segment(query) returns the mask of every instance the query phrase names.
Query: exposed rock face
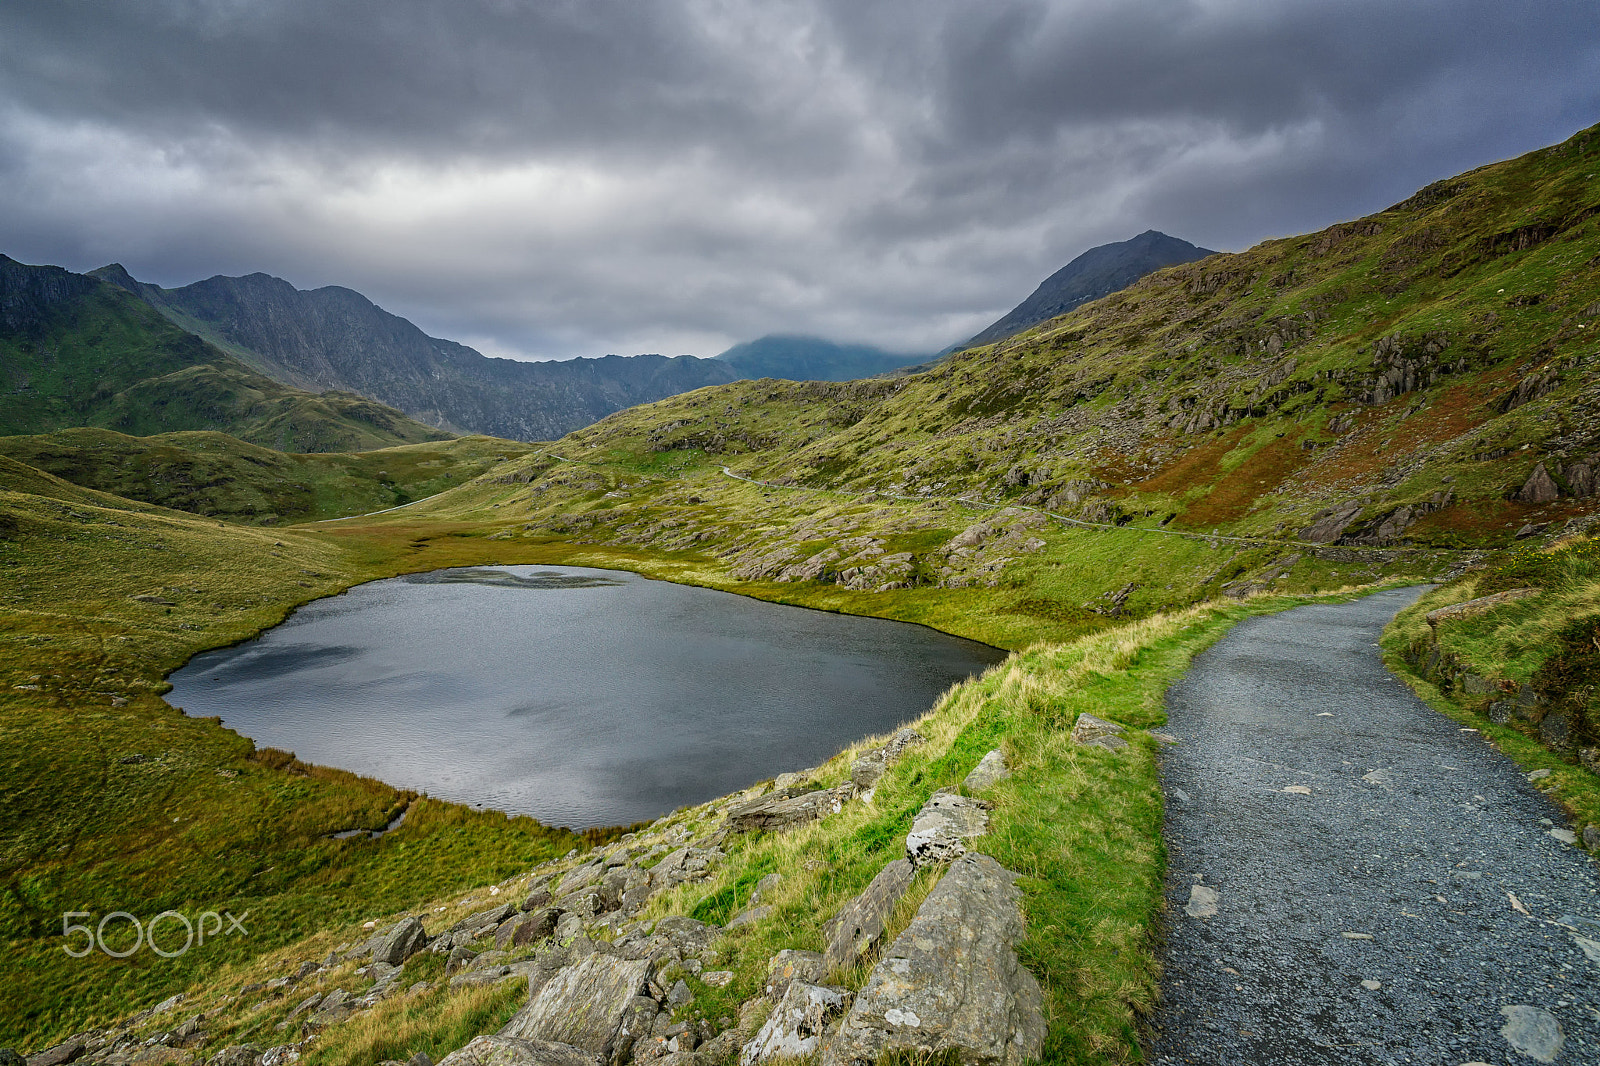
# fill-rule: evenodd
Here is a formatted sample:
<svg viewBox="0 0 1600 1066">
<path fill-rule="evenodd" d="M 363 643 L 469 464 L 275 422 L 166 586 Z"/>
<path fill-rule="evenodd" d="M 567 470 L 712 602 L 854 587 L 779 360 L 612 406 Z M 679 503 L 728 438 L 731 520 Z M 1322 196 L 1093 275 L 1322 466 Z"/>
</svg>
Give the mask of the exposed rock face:
<svg viewBox="0 0 1600 1066">
<path fill-rule="evenodd" d="M 736 833 L 779 830 L 803 824 L 840 811 L 843 805 L 854 793 L 854 784 L 848 784 L 834 789 L 818 790 L 791 797 L 779 797 L 776 793 L 754 799 L 732 809 L 727 816 L 727 828 Z"/>
<path fill-rule="evenodd" d="M 651 967 L 647 960 L 628 961 L 611 955 L 593 954 L 550 979 L 518 1014 L 500 1032 L 499 1036 L 527 1040 L 555 1041 L 598 1054 L 608 1052 L 632 1001 L 643 989 Z"/>
<path fill-rule="evenodd" d="M 845 989 L 818 986 L 796 981 L 789 986 L 784 996 L 755 1037 L 741 1050 L 740 1066 L 749 1066 L 775 1060 L 792 1059 L 815 1054 L 828 1023 L 849 1009 L 853 996 Z"/>
<path fill-rule="evenodd" d="M 918 814 L 906 839 L 906 854 L 911 864 L 918 867 L 951 860 L 965 853 L 965 839 L 985 834 L 987 830 L 989 805 L 982 801 L 946 792 L 934 794 Z"/>
<path fill-rule="evenodd" d="M 1533 588 L 1522 588 L 1509 590 L 1444 607 L 1428 612 L 1424 617 L 1426 622 L 1435 630 L 1443 623 L 1458 621 L 1486 613 L 1504 604 L 1539 594 L 1541 590 Z"/>
<path fill-rule="evenodd" d="M 1539 504 L 1552 502 L 1559 498 L 1560 494 L 1558 487 L 1547 471 L 1543 462 L 1535 465 L 1526 481 L 1514 496 L 1518 501 L 1531 504 Z"/>
<path fill-rule="evenodd" d="M 1072 741 L 1080 745 L 1100 747 L 1110 750 L 1116 750 L 1127 746 L 1128 742 L 1124 739 L 1125 727 L 1083 712 L 1075 723 L 1071 736 Z"/>
<path fill-rule="evenodd" d="M 825 973 L 822 953 L 790 949 L 780 950 L 769 962 L 766 992 L 769 999 L 781 1001 L 789 985 L 796 981 L 811 983 L 821 979 Z"/>
<path fill-rule="evenodd" d="M 1362 510 L 1362 504 L 1356 500 L 1339 505 L 1300 532 L 1300 539 L 1315 543 L 1333 543 L 1341 537 L 1347 527 L 1351 525 Z"/>
<path fill-rule="evenodd" d="M 826 974 L 855 963 L 875 949 L 896 906 L 913 879 L 914 869 L 909 859 L 898 859 L 885 866 L 861 894 L 846 904 L 835 917 L 823 925 L 827 946 L 822 962 L 822 973 Z"/>
<path fill-rule="evenodd" d="M 987 856 L 972 853 L 957 860 L 923 904 L 910 927 L 897 938 L 870 975 L 836 1037 L 825 1047 L 823 1066 L 868 1066 L 891 1051 L 930 1056 L 952 1053 L 961 1063 L 1011 1065 L 1039 1058 L 1046 1029 L 1039 984 L 1018 961 L 1013 946 L 1024 936 L 1025 925 L 1014 875 Z"/>
<path fill-rule="evenodd" d="M 970 792 L 982 791 L 1011 776 L 1002 751 L 996 749 L 987 753 L 979 763 L 963 782 L 963 790 Z"/>
<path fill-rule="evenodd" d="M 463 1047 L 442 1059 L 437 1066 L 603 1066 L 603 1056 L 560 1043 L 540 1040 L 518 1039 L 495 1035 L 478 1036 Z"/>
<path fill-rule="evenodd" d="M 427 936 L 422 924 L 417 918 L 409 917 L 396 924 L 374 948 L 373 961 L 399 967 L 408 958 L 427 945 Z"/>
</svg>

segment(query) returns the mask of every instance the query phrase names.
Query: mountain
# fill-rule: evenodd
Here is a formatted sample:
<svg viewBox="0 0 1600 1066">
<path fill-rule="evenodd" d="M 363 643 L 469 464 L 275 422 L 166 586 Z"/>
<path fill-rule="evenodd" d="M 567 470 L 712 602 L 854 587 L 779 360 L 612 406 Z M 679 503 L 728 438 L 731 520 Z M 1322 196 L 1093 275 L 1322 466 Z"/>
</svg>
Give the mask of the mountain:
<svg viewBox="0 0 1600 1066">
<path fill-rule="evenodd" d="M 1099 246 L 1083 253 L 1048 278 L 1025 300 L 1000 319 L 960 346 L 964 348 L 991 343 L 1013 335 L 1039 323 L 1067 313 L 1086 303 L 1127 287 L 1155 270 L 1198 260 L 1217 253 L 1154 230 L 1149 230 L 1129 240 Z"/>
<path fill-rule="evenodd" d="M 449 436 L 364 397 L 336 392 L 315 395 L 276 382 L 196 336 L 173 325 L 138 298 L 104 280 L 51 266 L 30 266 L 0 255 L 0 434 L 45 433 L 64 428 L 94 426 L 140 436 L 182 430 L 220 430 L 254 444 L 291 452 L 354 451 L 439 439 Z"/>
<path fill-rule="evenodd" d="M 305 292 L 280 279 L 261 273 L 238 277 L 218 276 L 173 290 L 137 281 L 118 263 L 92 273 L 137 295 L 176 324 L 200 336 L 275 379 L 313 390 L 342 390 L 379 400 L 435 427 L 528 441 L 554 439 L 621 409 L 737 377 L 725 363 L 685 356 L 639 355 L 535 362 L 487 357 L 465 345 L 429 336 L 408 320 L 384 311 L 358 292 L 335 285 Z"/>
<path fill-rule="evenodd" d="M 928 356 L 896 354 L 872 346 L 840 344 L 816 337 L 789 335 L 768 335 L 753 341 L 734 346 L 714 357 L 736 370 L 738 377 L 751 379 L 768 378 L 795 380 L 846 381 L 876 376 L 922 361 Z"/>
</svg>

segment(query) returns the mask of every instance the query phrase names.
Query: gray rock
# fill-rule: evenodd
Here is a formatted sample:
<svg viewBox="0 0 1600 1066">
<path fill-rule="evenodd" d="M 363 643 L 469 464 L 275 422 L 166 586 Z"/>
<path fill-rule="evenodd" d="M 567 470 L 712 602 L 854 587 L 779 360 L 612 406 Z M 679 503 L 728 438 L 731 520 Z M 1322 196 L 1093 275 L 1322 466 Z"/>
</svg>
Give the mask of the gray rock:
<svg viewBox="0 0 1600 1066">
<path fill-rule="evenodd" d="M 668 1009 L 674 1010 L 688 1005 L 694 1001 L 694 995 L 692 991 L 684 980 L 680 979 L 673 984 L 666 998 L 666 1005 Z"/>
<path fill-rule="evenodd" d="M 1114 750 L 1126 747 L 1128 743 L 1122 734 L 1126 732 L 1125 727 L 1083 712 L 1077 720 L 1072 731 L 1071 738 L 1074 743 L 1085 746 L 1094 746 Z"/>
<path fill-rule="evenodd" d="M 207 1066 L 259 1066 L 264 1050 L 252 1044 L 227 1046 L 208 1059 Z M 6 1066 L 1 1056 L 0 1066 Z"/>
<path fill-rule="evenodd" d="M 930 1057 L 948 1054 L 962 1062 L 1010 1065 L 1040 1058 L 1045 1031 L 1040 985 L 1017 960 L 1014 947 L 1026 931 L 1014 875 L 986 855 L 970 854 L 957 859 L 925 901 L 910 926 L 893 943 L 871 973 L 836 1037 L 824 1049 L 823 1066 L 865 1066 L 894 1051 Z"/>
<path fill-rule="evenodd" d="M 686 959 L 701 956 L 723 933 L 722 928 L 682 916 L 669 916 L 658 921 L 653 930 L 653 935 L 663 937 Z"/>
<path fill-rule="evenodd" d="M 615 1064 L 628 1061 L 636 1045 L 650 1036 L 660 1011 L 657 1002 L 648 996 L 638 996 L 631 1000 L 623 1013 L 622 1019 L 610 1053 L 610 1061 Z"/>
<path fill-rule="evenodd" d="M 817 790 L 792 797 L 778 798 L 776 794 L 760 797 L 735 806 L 728 812 L 727 823 L 728 830 L 735 833 L 776 831 L 802 825 L 840 811 L 843 805 L 854 793 L 854 784 L 848 784 L 834 789 Z"/>
<path fill-rule="evenodd" d="M 886 757 L 892 763 L 898 760 L 908 748 L 920 745 L 926 742 L 924 737 L 919 734 L 911 727 L 903 727 L 894 734 L 883 749 Z"/>
<path fill-rule="evenodd" d="M 1573 745 L 1569 716 L 1564 712 L 1557 711 L 1544 716 L 1539 725 L 1540 738 L 1546 746 L 1555 751 L 1568 751 Z"/>
<path fill-rule="evenodd" d="M 373 961 L 399 967 L 412 955 L 427 945 L 427 936 L 421 921 L 414 917 L 409 917 L 396 924 L 373 949 Z"/>
<path fill-rule="evenodd" d="M 763 920 L 771 914 L 774 908 L 768 905 L 748 907 L 732 917 L 725 928 L 730 930 L 741 926 Z"/>
<path fill-rule="evenodd" d="M 559 898 L 599 882 L 604 875 L 606 869 L 604 859 L 600 857 L 570 871 L 559 883 L 552 894 Z"/>
<path fill-rule="evenodd" d="M 406 1062 L 406 1066 L 434 1066 L 434 1064 L 426 1052 L 418 1051 Z"/>
<path fill-rule="evenodd" d="M 75 1061 L 85 1053 L 88 1041 L 85 1035 L 79 1034 L 27 1058 L 27 1066 L 58 1066 Z"/>
<path fill-rule="evenodd" d="M 988 822 L 988 803 L 947 792 L 939 792 L 934 794 L 919 812 L 906 839 L 906 854 L 912 865 L 919 867 L 953 859 L 965 853 L 965 839 L 986 834 Z"/>
<path fill-rule="evenodd" d="M 1500 1032 L 1515 1051 L 1539 1062 L 1548 1063 L 1554 1062 L 1565 1042 L 1564 1030 L 1555 1016 L 1539 1008 L 1528 1005 L 1510 1005 L 1500 1007 L 1500 1013 L 1508 1020 Z"/>
<path fill-rule="evenodd" d="M 447 932 L 454 933 L 474 933 L 484 929 L 497 926 L 517 912 L 517 908 L 508 903 L 469 915 L 452 925 Z"/>
<path fill-rule="evenodd" d="M 643 989 L 649 972 L 648 960 L 628 961 L 612 955 L 593 954 L 552 977 L 499 1033 L 504 1037 L 561 1042 L 596 1054 L 608 1051 L 630 1005 Z"/>
<path fill-rule="evenodd" d="M 681 883 L 703 879 L 725 855 L 720 849 L 685 846 L 667 854 L 650 872 L 652 889 L 657 892 L 669 889 Z"/>
<path fill-rule="evenodd" d="M 1490 703 L 1487 709 L 1487 715 L 1491 721 L 1497 724 L 1508 724 L 1516 704 L 1511 700 L 1501 700 Z"/>
<path fill-rule="evenodd" d="M 909 859 L 898 859 L 885 866 L 861 894 L 850 901 L 822 927 L 827 946 L 822 958 L 822 974 L 830 973 L 854 964 L 867 956 L 877 947 L 886 926 L 898 903 L 913 879 L 914 869 Z"/>
<path fill-rule="evenodd" d="M 963 782 L 963 790 L 969 792 L 980 792 L 1009 777 L 1010 772 L 1006 765 L 1002 750 L 996 749 L 987 753 Z"/>
<path fill-rule="evenodd" d="M 796 981 L 811 983 L 821 979 L 826 972 L 823 968 L 823 954 L 816 952 L 784 948 L 769 961 L 767 982 L 765 987 L 767 996 L 774 1001 L 781 1000 L 790 984 Z"/>
<path fill-rule="evenodd" d="M 887 760 L 883 749 L 875 749 L 855 759 L 851 767 L 851 781 L 858 790 L 863 791 L 872 788 L 887 769 Z"/>
<path fill-rule="evenodd" d="M 849 1010 L 853 997 L 848 990 L 794 982 L 788 988 L 783 998 L 753 1039 L 741 1049 L 740 1066 L 752 1066 L 774 1060 L 792 1059 L 815 1054 L 829 1023 Z"/>
<path fill-rule="evenodd" d="M 27 1066 L 26 1061 L 21 1054 L 11 1048 L 0 1048 L 0 1066 Z"/>
<path fill-rule="evenodd" d="M 601 1055 L 556 1042 L 533 1039 L 509 1038 L 497 1035 L 484 1035 L 475 1038 L 465 1046 L 442 1059 L 437 1066 L 603 1066 L 604 1060 Z"/>
<path fill-rule="evenodd" d="M 1219 894 L 1215 889 L 1201 885 L 1193 885 L 1191 889 L 1190 899 L 1185 906 L 1185 913 L 1194 918 L 1205 918 L 1214 917 L 1218 912 Z"/>
<path fill-rule="evenodd" d="M 1547 778 L 1551 776 L 1551 771 L 1546 768 L 1542 768 L 1529 772 L 1526 776 L 1530 782 L 1536 782 Z"/>
<path fill-rule="evenodd" d="M 761 903 L 764 897 L 782 882 L 782 874 L 774 872 L 760 879 L 754 889 L 749 900 L 749 905 L 753 906 Z"/>
<path fill-rule="evenodd" d="M 1582 834 L 1582 838 L 1585 846 L 1592 851 L 1600 850 L 1600 826 L 1590 824 L 1585 827 Z"/>
<path fill-rule="evenodd" d="M 302 1014 L 318 1009 L 323 998 L 323 993 L 312 993 L 291 1009 L 287 1017 L 290 1021 Z"/>
<path fill-rule="evenodd" d="M 580 915 L 573 913 L 563 914 L 552 931 L 555 939 L 563 941 L 574 939 L 582 935 L 583 931 L 583 921 Z"/>
</svg>

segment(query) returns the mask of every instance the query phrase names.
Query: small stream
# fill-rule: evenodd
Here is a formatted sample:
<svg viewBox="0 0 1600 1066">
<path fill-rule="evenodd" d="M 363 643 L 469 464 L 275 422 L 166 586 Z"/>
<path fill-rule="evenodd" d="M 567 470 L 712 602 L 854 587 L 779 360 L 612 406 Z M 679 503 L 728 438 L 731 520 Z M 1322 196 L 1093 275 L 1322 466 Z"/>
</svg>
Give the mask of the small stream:
<svg viewBox="0 0 1600 1066">
<path fill-rule="evenodd" d="M 816 764 L 862 736 L 888 731 L 926 711 L 944 689 L 1004 659 L 1004 651 L 906 623 L 812 611 L 615 571 L 576 567 L 508 566 L 454 569 L 373 582 L 307 605 L 253 641 L 200 655 L 172 675 L 169 702 L 196 716 L 216 715 L 261 746 L 292 750 L 304 761 L 339 767 L 443 798 L 577 827 L 632 823 L 730 792 L 775 774 Z"/>
</svg>

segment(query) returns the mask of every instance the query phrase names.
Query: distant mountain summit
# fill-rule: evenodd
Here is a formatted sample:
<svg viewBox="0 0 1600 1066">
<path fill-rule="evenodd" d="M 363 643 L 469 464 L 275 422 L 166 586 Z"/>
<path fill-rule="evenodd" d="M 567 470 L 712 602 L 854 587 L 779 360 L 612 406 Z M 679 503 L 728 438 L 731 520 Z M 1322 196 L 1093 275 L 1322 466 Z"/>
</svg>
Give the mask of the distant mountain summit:
<svg viewBox="0 0 1600 1066">
<path fill-rule="evenodd" d="M 1154 230 L 1149 230 L 1129 240 L 1095 247 L 1078 256 L 1039 285 L 1033 294 L 1000 319 L 958 347 L 970 347 L 990 343 L 1018 333 L 1036 324 L 1067 313 L 1083 304 L 1123 289 L 1156 270 L 1201 259 L 1217 253 Z"/>
<path fill-rule="evenodd" d="M 873 346 L 842 344 L 811 336 L 791 335 L 770 335 L 732 347 L 714 358 L 735 370 L 738 378 L 772 378 L 802 381 L 806 380 L 845 381 L 871 377 L 926 360 L 928 355 L 895 354 Z"/>
<path fill-rule="evenodd" d="M 118 263 L 93 272 L 95 276 L 138 295 L 175 324 L 201 337 L 275 380 L 314 391 L 342 390 L 379 400 L 422 422 L 448 430 L 481 433 L 525 441 L 552 440 L 621 409 L 738 377 L 732 368 L 715 360 L 647 355 L 534 362 L 488 357 L 463 344 L 429 336 L 411 322 L 384 310 L 355 290 L 334 286 L 305 291 L 263 272 L 240 277 L 217 276 L 173 290 L 137 281 Z"/>
</svg>

